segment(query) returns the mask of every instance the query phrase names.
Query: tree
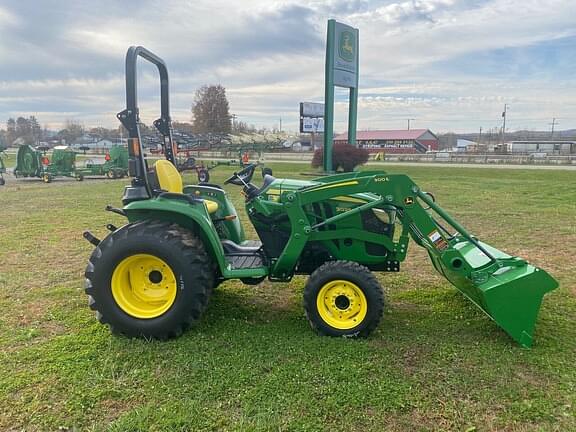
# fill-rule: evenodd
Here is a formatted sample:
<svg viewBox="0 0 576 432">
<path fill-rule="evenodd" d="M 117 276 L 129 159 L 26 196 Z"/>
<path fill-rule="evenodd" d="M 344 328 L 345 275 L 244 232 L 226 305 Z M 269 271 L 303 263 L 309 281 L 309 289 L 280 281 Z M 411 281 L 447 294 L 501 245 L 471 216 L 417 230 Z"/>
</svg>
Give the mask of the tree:
<svg viewBox="0 0 576 432">
<path fill-rule="evenodd" d="M 97 137 L 101 139 L 105 139 L 112 140 L 114 137 L 115 131 L 99 126 L 98 127 L 94 127 L 89 130 L 89 134 L 90 134 Z"/>
<path fill-rule="evenodd" d="M 251 133 L 256 133 L 257 131 L 256 127 L 252 124 L 247 124 L 246 122 L 240 121 L 236 120 L 238 121 L 235 121 L 232 127 L 232 133 L 234 134 Z"/>
<path fill-rule="evenodd" d="M 369 155 L 368 151 L 366 149 L 360 148 L 344 143 L 338 143 L 333 145 L 332 160 L 333 168 L 337 171 L 340 169 L 345 172 L 352 172 L 356 166 L 363 165 L 368 161 Z M 312 162 L 312 167 L 319 167 L 323 166 L 323 149 L 321 148 L 315 151 Z"/>
<path fill-rule="evenodd" d="M 81 137 L 84 133 L 84 126 L 80 123 L 73 120 L 66 120 L 65 129 L 59 131 L 58 134 L 59 137 L 65 140 L 65 143 L 68 145 L 72 144 L 77 138 Z"/>
<path fill-rule="evenodd" d="M 17 137 L 16 132 L 16 123 L 14 119 L 10 117 L 7 121 L 6 126 L 6 136 L 7 146 L 11 146 L 13 142 Z"/>
<path fill-rule="evenodd" d="M 16 120 L 16 134 L 18 138 L 23 138 L 27 143 L 31 143 L 33 140 L 32 136 L 32 132 L 30 122 L 28 119 L 19 116 Z"/>
<path fill-rule="evenodd" d="M 39 123 L 35 116 L 30 116 L 28 120 L 29 121 L 30 133 L 32 138 L 34 142 L 38 142 L 41 140 L 42 136 L 42 128 Z"/>
<path fill-rule="evenodd" d="M 193 128 L 195 133 L 230 133 L 231 129 L 231 117 L 229 111 L 229 104 L 227 100 L 225 88 L 220 85 L 204 85 L 196 91 L 194 103 L 192 107 L 193 118 L 192 120 Z"/>
<path fill-rule="evenodd" d="M 183 133 L 193 133 L 193 126 L 191 123 L 174 121 L 172 123 L 172 127 L 174 131 L 177 131 Z"/>
</svg>

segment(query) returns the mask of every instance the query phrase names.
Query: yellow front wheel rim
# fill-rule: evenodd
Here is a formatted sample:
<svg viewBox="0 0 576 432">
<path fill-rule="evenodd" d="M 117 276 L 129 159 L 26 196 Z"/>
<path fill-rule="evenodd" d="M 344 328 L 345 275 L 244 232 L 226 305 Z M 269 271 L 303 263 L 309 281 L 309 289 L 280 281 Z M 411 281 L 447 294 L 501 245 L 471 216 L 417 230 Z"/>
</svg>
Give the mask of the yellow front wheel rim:
<svg viewBox="0 0 576 432">
<path fill-rule="evenodd" d="M 368 310 L 366 297 L 361 289 L 355 284 L 346 280 L 333 280 L 323 285 L 317 296 L 317 309 L 320 316 L 327 324 L 334 328 L 341 330 L 346 330 L 351 329 L 359 325 L 365 318 Z"/>
<path fill-rule="evenodd" d="M 124 259 L 117 265 L 112 275 L 111 284 L 112 294 L 118 306 L 126 313 L 134 318 L 149 319 L 160 316 L 172 307 L 176 297 L 177 291 L 176 279 L 172 270 L 161 258 L 148 254 L 135 254 Z"/>
</svg>

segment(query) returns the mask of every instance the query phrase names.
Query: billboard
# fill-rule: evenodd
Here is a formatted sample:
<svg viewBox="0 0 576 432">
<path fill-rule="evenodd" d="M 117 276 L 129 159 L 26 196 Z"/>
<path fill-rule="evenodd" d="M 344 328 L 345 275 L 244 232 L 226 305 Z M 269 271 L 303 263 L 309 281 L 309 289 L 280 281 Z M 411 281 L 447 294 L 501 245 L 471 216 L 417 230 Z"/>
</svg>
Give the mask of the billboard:
<svg viewBox="0 0 576 432">
<path fill-rule="evenodd" d="M 324 118 L 320 118 L 302 117 L 300 123 L 300 133 L 324 133 Z"/>
<path fill-rule="evenodd" d="M 304 102 L 300 102 L 300 133 L 324 133 L 324 103 Z"/>
<path fill-rule="evenodd" d="M 304 102 L 300 102 L 300 117 L 324 117 L 324 103 Z"/>
</svg>

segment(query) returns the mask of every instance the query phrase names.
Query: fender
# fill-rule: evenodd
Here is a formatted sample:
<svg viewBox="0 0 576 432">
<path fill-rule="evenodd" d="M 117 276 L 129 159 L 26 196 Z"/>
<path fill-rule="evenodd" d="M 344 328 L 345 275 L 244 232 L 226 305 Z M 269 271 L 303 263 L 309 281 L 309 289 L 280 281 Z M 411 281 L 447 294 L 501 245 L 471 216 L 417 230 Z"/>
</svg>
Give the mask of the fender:
<svg viewBox="0 0 576 432">
<path fill-rule="evenodd" d="M 170 221 L 189 229 L 201 237 L 206 247 L 207 251 L 218 265 L 221 274 L 225 274 L 227 265 L 224 256 L 224 251 L 219 238 L 213 224 L 207 211 L 203 204 L 195 205 L 191 205 L 184 201 L 158 197 L 152 199 L 135 201 L 128 204 L 123 208 L 129 221 L 132 223 L 140 220 L 151 219 Z"/>
</svg>

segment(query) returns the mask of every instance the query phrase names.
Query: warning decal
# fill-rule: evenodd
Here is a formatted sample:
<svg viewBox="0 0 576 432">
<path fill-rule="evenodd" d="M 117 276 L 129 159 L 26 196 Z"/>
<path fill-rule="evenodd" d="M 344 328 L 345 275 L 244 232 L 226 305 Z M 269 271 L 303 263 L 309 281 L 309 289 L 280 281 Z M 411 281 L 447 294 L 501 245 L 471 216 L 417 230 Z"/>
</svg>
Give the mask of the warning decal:
<svg viewBox="0 0 576 432">
<path fill-rule="evenodd" d="M 428 237 L 434 245 L 438 250 L 442 250 L 446 249 L 448 245 L 446 241 L 437 230 L 434 230 L 433 232 L 428 235 Z"/>
</svg>

